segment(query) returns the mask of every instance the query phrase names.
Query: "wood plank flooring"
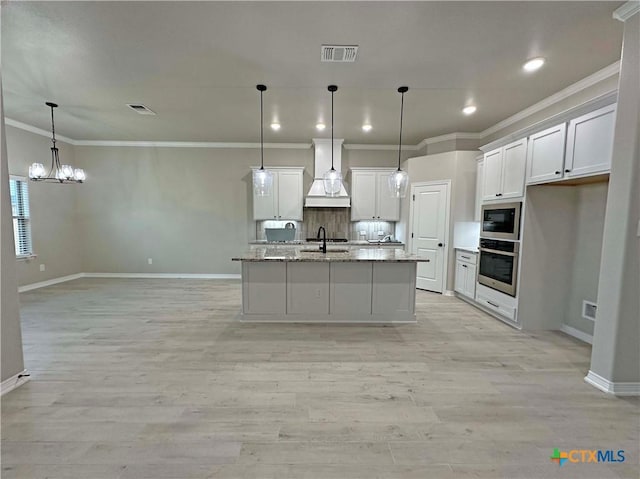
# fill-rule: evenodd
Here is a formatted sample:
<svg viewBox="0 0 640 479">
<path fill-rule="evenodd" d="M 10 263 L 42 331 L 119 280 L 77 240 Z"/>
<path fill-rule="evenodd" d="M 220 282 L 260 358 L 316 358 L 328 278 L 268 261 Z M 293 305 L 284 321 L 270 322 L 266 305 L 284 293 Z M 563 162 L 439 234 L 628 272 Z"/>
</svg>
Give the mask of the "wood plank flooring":
<svg viewBox="0 0 640 479">
<path fill-rule="evenodd" d="M 162 479 L 239 478 L 309 479 L 390 478 L 638 478 L 640 416 L 638 399 L 610 398 L 582 381 L 589 368 L 590 347 L 559 332 L 521 333 L 457 299 L 418 291 L 418 324 L 401 326 L 253 324 L 237 322 L 241 295 L 238 281 L 192 280 L 84 279 L 21 294 L 25 362 L 32 381 L 4 396 L 1 404 L 2 478 Z M 570 464 L 560 467 L 549 460 L 553 449 L 624 449 L 627 460 L 621 464 Z"/>
</svg>

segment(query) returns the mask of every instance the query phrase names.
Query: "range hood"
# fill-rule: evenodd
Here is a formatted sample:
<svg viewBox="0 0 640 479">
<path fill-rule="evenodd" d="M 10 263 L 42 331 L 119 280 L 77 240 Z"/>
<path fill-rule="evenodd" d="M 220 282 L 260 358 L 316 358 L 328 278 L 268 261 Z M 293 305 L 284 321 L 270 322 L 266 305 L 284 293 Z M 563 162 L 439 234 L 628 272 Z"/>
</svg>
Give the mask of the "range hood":
<svg viewBox="0 0 640 479">
<path fill-rule="evenodd" d="M 343 182 L 340 192 L 337 196 L 326 196 L 324 188 L 323 179 L 324 174 L 331 168 L 331 139 L 313 139 L 314 151 L 314 180 L 308 193 L 305 199 L 304 207 L 350 207 L 350 198 L 346 191 Z M 343 139 L 334 139 L 333 144 L 333 160 L 334 168 L 344 174 L 341 169 L 341 160 Z"/>
</svg>

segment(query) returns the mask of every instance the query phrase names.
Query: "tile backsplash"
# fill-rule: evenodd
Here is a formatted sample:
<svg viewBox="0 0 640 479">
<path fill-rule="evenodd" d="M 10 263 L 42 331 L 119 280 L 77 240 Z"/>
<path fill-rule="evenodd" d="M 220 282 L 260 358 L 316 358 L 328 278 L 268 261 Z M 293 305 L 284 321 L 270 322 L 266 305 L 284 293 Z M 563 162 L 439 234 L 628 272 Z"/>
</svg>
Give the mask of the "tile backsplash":
<svg viewBox="0 0 640 479">
<path fill-rule="evenodd" d="M 315 237 L 320 226 L 325 226 L 328 238 L 345 238 L 349 240 L 368 240 L 381 239 L 387 235 L 395 235 L 395 223 L 386 221 L 363 221 L 351 222 L 350 217 L 350 208 L 304 208 L 304 221 L 291 221 L 296 229 L 295 239 L 300 240 Z M 266 240 L 265 228 L 284 228 L 289 221 L 267 220 L 263 221 L 256 221 L 256 240 Z"/>
</svg>

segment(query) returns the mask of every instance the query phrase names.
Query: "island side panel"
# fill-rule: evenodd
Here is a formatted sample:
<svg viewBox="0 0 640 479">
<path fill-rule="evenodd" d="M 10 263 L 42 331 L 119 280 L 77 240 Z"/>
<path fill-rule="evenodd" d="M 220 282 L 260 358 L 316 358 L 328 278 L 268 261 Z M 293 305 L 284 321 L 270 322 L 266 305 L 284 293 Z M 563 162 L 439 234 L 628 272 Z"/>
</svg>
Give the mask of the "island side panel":
<svg viewBox="0 0 640 479">
<path fill-rule="evenodd" d="M 286 308 L 287 315 L 329 315 L 329 292 L 330 266 L 328 262 L 286 262 L 287 271 Z"/>
<path fill-rule="evenodd" d="M 277 314 L 284 315 L 286 302 L 286 262 L 250 262 L 244 261 L 242 264 L 242 274 L 243 312 L 245 315 L 258 314 Z"/>
<path fill-rule="evenodd" d="M 389 315 L 389 320 L 393 320 L 395 315 L 415 315 L 416 262 L 399 262 L 397 263 L 373 263 L 373 285 L 372 308 L 373 314 L 385 314 Z"/>
<path fill-rule="evenodd" d="M 373 265 L 369 262 L 349 262 L 337 263 L 331 263 L 330 276 L 331 276 L 330 289 L 330 311 L 332 315 L 353 315 L 354 321 L 364 315 L 371 315 L 372 307 L 372 283 Z"/>
</svg>

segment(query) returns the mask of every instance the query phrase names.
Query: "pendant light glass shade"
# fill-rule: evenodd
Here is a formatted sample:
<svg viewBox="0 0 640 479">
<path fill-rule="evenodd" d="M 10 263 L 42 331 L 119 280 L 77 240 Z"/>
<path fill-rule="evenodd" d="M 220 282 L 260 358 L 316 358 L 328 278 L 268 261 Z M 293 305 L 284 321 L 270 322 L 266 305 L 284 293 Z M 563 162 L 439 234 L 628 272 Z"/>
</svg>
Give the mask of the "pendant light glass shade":
<svg viewBox="0 0 640 479">
<path fill-rule="evenodd" d="M 261 165 L 260 169 L 253 169 L 253 188 L 255 196 L 271 196 L 273 189 L 273 172 L 265 169 L 264 164 L 263 118 L 263 92 L 267 90 L 267 86 L 259 84 L 255 87 L 260 93 L 260 137 L 261 159 Z"/>
<path fill-rule="evenodd" d="M 323 176 L 323 181 L 325 193 L 326 196 L 334 197 L 339 195 L 342 188 L 342 175 L 340 171 L 335 170 L 334 165 L 334 106 L 333 97 L 338 88 L 336 85 L 329 85 L 328 90 L 331 94 L 331 160 L 332 158 L 331 167 Z"/>
<path fill-rule="evenodd" d="M 61 183 L 83 183 L 86 178 L 84 170 L 80 168 L 75 169 L 69 165 L 61 165 L 59 157 L 59 150 L 56 146 L 54 115 L 53 110 L 59 106 L 51 102 L 44 103 L 51 109 L 52 133 L 51 162 L 51 169 L 47 175 L 43 163 L 33 163 L 29 168 L 29 178 L 33 181 L 58 182 Z"/>
<path fill-rule="evenodd" d="M 339 196 L 342 186 L 342 173 L 332 168 L 326 172 L 323 177 L 324 188 L 326 196 Z"/>
<path fill-rule="evenodd" d="M 262 168 L 258 169 L 253 169 L 253 182 L 254 194 L 258 196 L 271 196 L 273 189 L 273 172 Z"/>
<path fill-rule="evenodd" d="M 388 186 L 391 197 L 396 198 L 405 198 L 407 192 L 409 181 L 409 177 L 407 172 L 401 170 L 401 154 L 402 138 L 403 116 L 404 93 L 408 92 L 408 87 L 404 86 L 397 89 L 399 93 L 401 93 L 400 129 L 398 151 L 398 166 L 397 170 L 390 174 L 388 178 Z"/>
</svg>

